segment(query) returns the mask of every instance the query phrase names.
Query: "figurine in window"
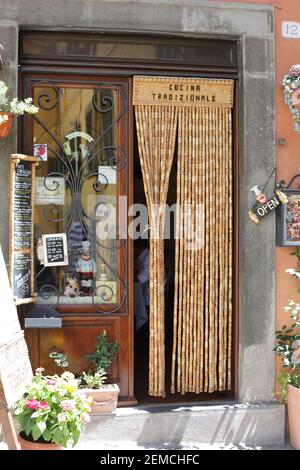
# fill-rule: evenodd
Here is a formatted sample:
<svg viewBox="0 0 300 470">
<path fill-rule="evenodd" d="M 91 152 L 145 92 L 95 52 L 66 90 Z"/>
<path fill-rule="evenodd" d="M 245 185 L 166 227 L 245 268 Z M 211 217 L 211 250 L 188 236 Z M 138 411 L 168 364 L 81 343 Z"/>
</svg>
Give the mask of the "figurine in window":
<svg viewBox="0 0 300 470">
<path fill-rule="evenodd" d="M 42 237 L 39 237 L 37 241 L 36 251 L 37 257 L 41 265 L 44 265 L 44 256 L 43 241 Z"/>
<path fill-rule="evenodd" d="M 79 294 L 79 285 L 77 279 L 71 276 L 70 276 L 68 277 L 67 278 L 67 283 L 65 287 L 64 294 L 62 295 L 67 296 L 73 298 L 77 297 Z"/>
<path fill-rule="evenodd" d="M 80 254 L 77 259 L 76 266 L 76 270 L 78 273 L 81 290 L 84 296 L 92 296 L 93 292 L 94 277 L 95 277 L 97 270 L 96 264 L 94 260 L 91 256 L 91 250 L 89 241 L 83 241 L 81 250 Z"/>
</svg>

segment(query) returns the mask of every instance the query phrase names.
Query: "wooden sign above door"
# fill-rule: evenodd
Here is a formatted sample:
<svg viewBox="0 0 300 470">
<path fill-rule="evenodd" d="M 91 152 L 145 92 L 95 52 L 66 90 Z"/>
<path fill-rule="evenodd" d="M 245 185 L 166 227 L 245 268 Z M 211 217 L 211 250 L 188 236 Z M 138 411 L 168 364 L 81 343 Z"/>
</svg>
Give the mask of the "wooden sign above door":
<svg viewBox="0 0 300 470">
<path fill-rule="evenodd" d="M 156 77 L 134 76 L 133 99 L 133 105 L 148 105 L 175 106 L 212 107 L 233 108 L 233 88 L 234 80 L 229 80 L 186 78 L 160 77 Z"/>
</svg>

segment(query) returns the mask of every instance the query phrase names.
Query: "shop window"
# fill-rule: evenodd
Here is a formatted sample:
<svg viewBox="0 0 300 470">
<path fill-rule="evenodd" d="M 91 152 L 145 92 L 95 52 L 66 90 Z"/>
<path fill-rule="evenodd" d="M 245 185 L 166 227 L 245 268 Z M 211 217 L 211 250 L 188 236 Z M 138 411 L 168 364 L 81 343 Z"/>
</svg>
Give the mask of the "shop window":
<svg viewBox="0 0 300 470">
<path fill-rule="evenodd" d="M 125 286 L 124 279 L 126 251 L 126 221 L 121 221 L 122 213 L 119 202 L 126 180 L 126 137 L 124 133 L 124 121 L 126 114 L 126 90 L 123 85 L 111 83 L 85 84 L 43 83 L 33 83 L 32 93 L 39 110 L 33 125 L 33 140 L 34 152 L 41 160 L 36 171 L 35 204 L 35 244 L 36 248 L 35 271 L 36 289 L 38 293 L 38 302 L 61 307 L 73 305 L 90 306 L 107 313 L 117 311 L 125 307 Z M 47 234 L 66 234 L 68 256 L 67 263 L 48 265 L 43 252 Z"/>
</svg>

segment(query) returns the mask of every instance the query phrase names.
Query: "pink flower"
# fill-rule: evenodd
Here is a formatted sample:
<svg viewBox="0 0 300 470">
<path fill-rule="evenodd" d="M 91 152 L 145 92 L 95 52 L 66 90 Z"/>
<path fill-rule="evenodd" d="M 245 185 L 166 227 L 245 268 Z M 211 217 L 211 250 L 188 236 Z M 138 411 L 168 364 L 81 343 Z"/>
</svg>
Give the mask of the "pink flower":
<svg viewBox="0 0 300 470">
<path fill-rule="evenodd" d="M 44 401 L 40 401 L 42 402 L 39 402 L 38 407 L 38 409 L 42 410 L 44 409 L 48 409 L 49 407 L 48 403 Z"/>
<path fill-rule="evenodd" d="M 54 385 L 58 382 L 57 381 L 52 379 L 48 379 L 47 381 L 47 385 Z"/>
<path fill-rule="evenodd" d="M 83 413 L 82 416 L 83 420 L 85 423 L 89 423 L 91 421 L 90 417 L 88 413 Z"/>
<path fill-rule="evenodd" d="M 26 407 L 26 408 L 35 410 L 39 409 L 39 404 L 38 400 L 32 399 L 27 399 L 25 403 Z"/>
<path fill-rule="evenodd" d="M 60 405 L 63 410 L 66 411 L 72 411 L 75 407 L 76 405 L 76 401 L 71 399 L 69 400 L 63 400 Z"/>
<path fill-rule="evenodd" d="M 45 369 L 41 367 L 40 367 L 36 369 L 35 372 L 37 374 L 41 374 L 44 370 L 45 372 Z"/>
<path fill-rule="evenodd" d="M 63 413 L 59 413 L 57 416 L 59 424 L 60 423 L 61 423 L 65 421 L 66 417 Z"/>
<path fill-rule="evenodd" d="M 300 76 L 300 64 L 295 64 L 297 65 L 293 65 L 290 69 L 290 71 L 289 71 L 291 75 L 296 76 Z"/>
</svg>

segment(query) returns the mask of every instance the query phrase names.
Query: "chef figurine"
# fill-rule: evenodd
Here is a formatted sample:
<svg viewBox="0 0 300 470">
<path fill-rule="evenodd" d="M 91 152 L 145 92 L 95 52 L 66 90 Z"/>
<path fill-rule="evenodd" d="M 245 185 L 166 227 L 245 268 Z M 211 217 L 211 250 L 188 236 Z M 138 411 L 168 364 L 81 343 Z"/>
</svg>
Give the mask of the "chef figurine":
<svg viewBox="0 0 300 470">
<path fill-rule="evenodd" d="M 76 270 L 79 275 L 79 280 L 82 292 L 84 296 L 92 296 L 93 292 L 93 286 L 94 276 L 96 275 L 97 269 L 94 259 L 92 259 L 91 254 L 90 241 L 83 241 L 82 246 L 81 253 L 77 259 L 76 266 Z"/>
<path fill-rule="evenodd" d="M 256 200 L 261 204 L 264 204 L 268 202 L 268 199 L 266 195 L 261 191 L 257 185 L 250 189 L 255 193 Z"/>
</svg>

